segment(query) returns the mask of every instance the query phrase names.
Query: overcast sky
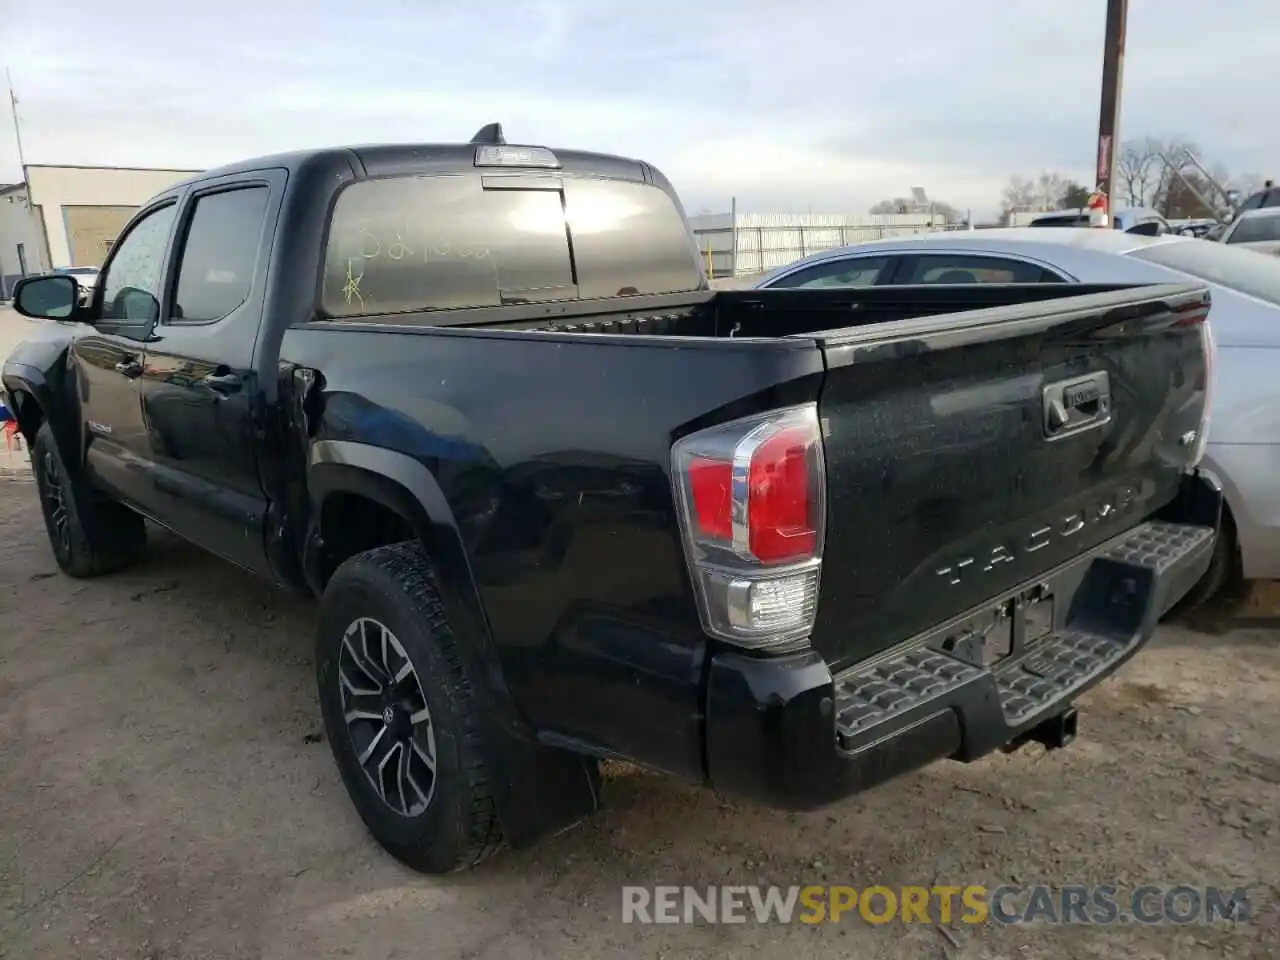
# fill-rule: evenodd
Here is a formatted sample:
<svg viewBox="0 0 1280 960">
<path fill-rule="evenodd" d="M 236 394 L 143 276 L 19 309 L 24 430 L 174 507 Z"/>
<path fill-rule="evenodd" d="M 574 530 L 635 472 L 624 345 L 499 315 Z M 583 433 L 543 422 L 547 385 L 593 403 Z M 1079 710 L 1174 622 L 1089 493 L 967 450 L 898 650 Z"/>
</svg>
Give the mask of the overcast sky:
<svg viewBox="0 0 1280 960">
<path fill-rule="evenodd" d="M 247 156 L 299 147 L 368 142 L 465 140 L 486 121 L 501 120 L 510 141 L 605 150 L 648 159 L 666 172 L 691 210 L 726 210 L 733 195 L 742 210 L 852 212 L 917 185 L 962 208 L 993 210 L 1009 174 L 1035 175 L 1047 168 L 1089 182 L 1095 151 L 1105 0 L 531 0 L 384 0 L 374 3 L 285 0 L 199 2 L 0 0 L 4 57 L 13 74 L 27 162 L 205 168 Z M 1280 31 L 1276 0 L 1131 0 L 1122 135 L 1184 135 L 1202 144 L 1208 158 L 1238 173 L 1280 173 L 1275 83 Z M 0 132 L 0 179 L 19 179 L 11 123 Z"/>
</svg>

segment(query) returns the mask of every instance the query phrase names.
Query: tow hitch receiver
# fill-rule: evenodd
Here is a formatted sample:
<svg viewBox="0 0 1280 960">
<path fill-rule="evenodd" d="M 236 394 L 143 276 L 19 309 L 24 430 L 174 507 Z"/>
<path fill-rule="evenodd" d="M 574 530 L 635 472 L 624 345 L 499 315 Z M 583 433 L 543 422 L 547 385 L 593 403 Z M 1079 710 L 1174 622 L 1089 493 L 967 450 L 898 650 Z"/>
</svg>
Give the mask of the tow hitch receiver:
<svg viewBox="0 0 1280 960">
<path fill-rule="evenodd" d="M 1029 731 L 1028 738 L 1044 745 L 1046 749 L 1051 750 L 1067 746 L 1076 738 L 1078 727 L 1078 711 L 1073 707 L 1061 713 L 1047 719 Z"/>
<path fill-rule="evenodd" d="M 1067 746 L 1076 738 L 1078 727 L 1078 712 L 1073 706 L 1063 712 L 1048 718 L 1028 731 L 1020 735 L 1002 747 L 1002 752 L 1013 753 L 1030 742 L 1037 742 L 1045 746 L 1048 751 Z"/>
</svg>

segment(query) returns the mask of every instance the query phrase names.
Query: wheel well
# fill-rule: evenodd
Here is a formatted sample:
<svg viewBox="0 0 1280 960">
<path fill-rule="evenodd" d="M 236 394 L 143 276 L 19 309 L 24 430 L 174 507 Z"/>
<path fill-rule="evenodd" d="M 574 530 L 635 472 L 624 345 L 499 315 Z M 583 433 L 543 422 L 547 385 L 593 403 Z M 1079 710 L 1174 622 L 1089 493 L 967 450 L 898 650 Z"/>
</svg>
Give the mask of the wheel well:
<svg viewBox="0 0 1280 960">
<path fill-rule="evenodd" d="M 345 492 L 333 492 L 324 499 L 320 514 L 320 533 L 323 545 L 322 578 L 325 583 L 340 564 L 352 556 L 370 549 L 417 538 L 417 534 L 412 523 L 397 511 L 376 500 L 360 494 Z"/>
<path fill-rule="evenodd" d="M 9 396 L 13 402 L 14 408 L 11 412 L 17 420 L 21 431 L 27 442 L 28 449 L 34 444 L 36 435 L 44 421 L 44 413 L 38 402 L 30 393 L 20 390 L 10 392 Z"/>
</svg>

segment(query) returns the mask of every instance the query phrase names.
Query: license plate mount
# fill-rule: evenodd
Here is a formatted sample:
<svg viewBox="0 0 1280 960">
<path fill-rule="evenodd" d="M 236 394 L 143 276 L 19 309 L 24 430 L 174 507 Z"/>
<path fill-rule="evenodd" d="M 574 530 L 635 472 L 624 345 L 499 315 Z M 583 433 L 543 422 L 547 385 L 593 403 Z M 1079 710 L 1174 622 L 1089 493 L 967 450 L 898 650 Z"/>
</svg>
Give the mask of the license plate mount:
<svg viewBox="0 0 1280 960">
<path fill-rule="evenodd" d="M 1052 593 L 1043 592 L 1036 596 L 1028 599 L 1021 607 L 1022 646 L 1027 646 L 1043 638 L 1053 631 L 1055 616 L 1055 603 Z"/>
</svg>

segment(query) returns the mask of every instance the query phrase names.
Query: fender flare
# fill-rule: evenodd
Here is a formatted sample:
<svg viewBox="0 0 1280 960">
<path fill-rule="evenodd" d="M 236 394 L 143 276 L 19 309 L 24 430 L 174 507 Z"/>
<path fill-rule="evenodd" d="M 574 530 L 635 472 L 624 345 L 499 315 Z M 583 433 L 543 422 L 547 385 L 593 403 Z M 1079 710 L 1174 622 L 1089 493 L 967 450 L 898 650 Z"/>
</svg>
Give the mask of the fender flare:
<svg viewBox="0 0 1280 960">
<path fill-rule="evenodd" d="M 513 846 L 523 846 L 540 836 L 566 828 L 595 812 L 599 806 L 599 773 L 594 760 L 539 743 L 535 731 L 521 715 L 506 681 L 501 656 L 490 628 L 456 520 L 441 487 L 426 465 L 403 453 L 353 441 L 321 440 L 311 445 L 307 476 L 313 530 L 317 527 L 323 503 L 328 495 L 340 492 L 362 495 L 396 512 L 411 524 L 431 558 L 442 605 L 471 675 L 487 725 L 486 740 L 492 747 L 491 763 L 496 767 L 492 783 L 497 811 L 506 839 Z M 306 553 L 311 554 L 314 536 L 308 534 Z M 313 560 L 307 559 L 308 579 L 312 579 Z"/>
<path fill-rule="evenodd" d="M 56 378 L 65 374 L 65 344 L 63 350 L 49 360 L 49 366 L 38 365 L 22 355 L 22 347 L 4 363 L 2 378 L 4 390 L 12 397 L 17 394 L 29 395 L 39 408 L 44 421 L 49 423 L 65 461 L 72 470 L 77 470 L 81 463 L 78 432 L 74 428 L 64 397 L 60 396 L 56 388 Z M 28 441 L 34 443 L 36 428 L 29 411 L 24 413 L 25 404 L 18 403 L 12 412 Z"/>
<path fill-rule="evenodd" d="M 493 639 L 456 521 L 437 480 L 422 463 L 403 453 L 354 441 L 322 440 L 311 444 L 307 481 L 313 530 L 317 530 L 324 501 L 332 493 L 358 494 L 386 506 L 409 522 L 431 556 L 438 587 L 452 627 L 464 634 L 464 639 L 488 660 L 497 659 Z M 314 536 L 307 536 L 307 580 L 322 593 L 312 554 Z"/>
</svg>

